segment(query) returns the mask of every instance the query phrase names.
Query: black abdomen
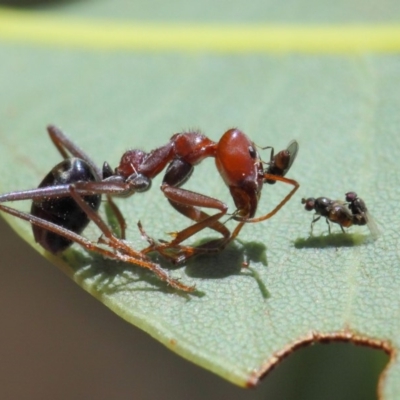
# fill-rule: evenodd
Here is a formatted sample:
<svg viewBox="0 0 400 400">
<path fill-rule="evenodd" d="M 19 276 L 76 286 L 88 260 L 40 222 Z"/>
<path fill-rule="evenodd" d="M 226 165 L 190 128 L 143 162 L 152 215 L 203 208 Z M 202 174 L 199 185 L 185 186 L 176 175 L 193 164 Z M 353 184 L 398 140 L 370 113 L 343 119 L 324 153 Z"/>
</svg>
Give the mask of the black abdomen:
<svg viewBox="0 0 400 400">
<path fill-rule="evenodd" d="M 90 221 L 86 214 L 71 197 L 62 197 L 43 200 L 37 200 L 32 203 L 31 214 L 47 221 L 51 222 L 75 233 L 80 234 Z M 97 180 L 96 175 L 92 169 L 84 160 L 77 158 L 69 158 L 56 165 L 44 179 L 40 184 L 38 188 L 60 185 L 66 185 L 75 183 L 79 181 L 84 181 L 88 182 Z M 33 233 L 36 241 L 47 250 L 53 253 L 61 252 L 68 248 L 72 243 L 72 241 L 63 237 L 58 234 L 34 225 L 32 225 Z M 97 211 L 100 205 L 101 199 L 100 195 L 83 196 L 85 201 L 93 210 Z"/>
</svg>

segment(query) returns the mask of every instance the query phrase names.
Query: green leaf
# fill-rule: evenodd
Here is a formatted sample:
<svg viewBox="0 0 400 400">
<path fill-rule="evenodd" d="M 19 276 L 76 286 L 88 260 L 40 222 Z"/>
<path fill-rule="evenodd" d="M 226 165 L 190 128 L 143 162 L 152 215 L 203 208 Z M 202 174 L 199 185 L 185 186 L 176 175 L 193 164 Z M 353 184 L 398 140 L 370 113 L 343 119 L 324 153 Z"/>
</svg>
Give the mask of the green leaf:
<svg viewBox="0 0 400 400">
<path fill-rule="evenodd" d="M 400 365 L 394 357 L 400 343 L 398 320 L 400 279 L 399 274 L 398 235 L 400 220 L 396 211 L 399 195 L 398 172 L 400 85 L 398 78 L 400 59 L 397 55 L 356 54 L 316 55 L 287 53 L 282 55 L 259 53 L 241 55 L 210 53 L 151 53 L 42 47 L 35 45 L 10 45 L 6 42 L 0 45 L 0 75 L 2 91 L 8 95 L 0 97 L 0 157 L 2 169 L 0 184 L 2 192 L 33 188 L 60 158 L 46 135 L 45 127 L 49 122 L 60 126 L 101 165 L 105 160 L 115 167 L 122 153 L 129 148 L 149 150 L 167 143 L 173 133 L 197 127 L 215 141 L 230 127 L 241 127 L 257 145 L 283 149 L 293 137 L 300 143 L 300 152 L 288 176 L 298 180 L 302 186 L 294 197 L 272 220 L 245 226 L 239 239 L 218 255 L 198 257 L 178 269 L 159 259 L 172 276 L 199 289 L 196 295 L 184 295 L 171 289 L 149 272 L 137 267 L 102 259 L 75 246 L 59 259 L 49 255 L 33 243 L 29 223 L 4 215 L 21 236 L 58 265 L 79 284 L 124 319 L 141 328 L 179 354 L 239 385 L 252 386 L 285 355 L 301 344 L 327 339 L 352 341 L 385 349 L 393 358 L 382 387 L 386 399 L 396 399 L 400 392 Z M 301 205 L 300 198 L 325 196 L 342 199 L 349 190 L 354 190 L 364 199 L 381 227 L 381 238 L 370 242 L 368 228 L 354 227 L 344 236 L 336 225 L 330 237 L 323 221 L 314 225 L 315 238 L 308 238 L 312 216 Z M 140 219 L 149 234 L 157 238 L 167 238 L 166 232 L 181 230 L 190 223 L 173 210 L 159 190 L 161 176 L 155 179 L 151 191 L 116 201 L 129 224 L 128 240 L 136 250 L 146 246 L 135 225 Z M 201 163 L 185 187 L 227 202 L 231 211 L 233 204 L 213 162 L 210 158 Z M 274 207 L 290 189 L 279 183 L 263 189 L 259 213 L 264 214 Z M 84 235 L 96 241 L 100 233 L 90 226 Z M 28 202 L 14 202 L 12 207 L 29 211 Z M 213 237 L 213 233 L 205 232 L 194 240 Z M 241 267 L 246 260 L 250 264 L 248 270 Z"/>
</svg>

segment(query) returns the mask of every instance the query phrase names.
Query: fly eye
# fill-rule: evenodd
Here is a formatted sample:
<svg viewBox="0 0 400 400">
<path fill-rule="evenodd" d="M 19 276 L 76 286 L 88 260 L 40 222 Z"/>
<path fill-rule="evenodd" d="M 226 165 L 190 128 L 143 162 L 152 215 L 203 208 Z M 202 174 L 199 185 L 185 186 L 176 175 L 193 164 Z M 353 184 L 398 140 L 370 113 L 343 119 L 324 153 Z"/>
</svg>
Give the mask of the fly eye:
<svg viewBox="0 0 400 400">
<path fill-rule="evenodd" d="M 310 198 L 306 199 L 304 197 L 301 201 L 301 203 L 305 205 L 305 209 L 308 211 L 310 211 L 314 210 L 315 204 L 315 200 L 314 198 Z"/>
<path fill-rule="evenodd" d="M 349 192 L 345 194 L 346 201 L 350 202 L 354 202 L 357 198 L 357 194 L 354 192 Z"/>
<path fill-rule="evenodd" d="M 251 157 L 251 158 L 256 159 L 257 157 L 257 153 L 253 146 L 249 146 L 248 151 L 249 149 L 249 153 Z"/>
</svg>

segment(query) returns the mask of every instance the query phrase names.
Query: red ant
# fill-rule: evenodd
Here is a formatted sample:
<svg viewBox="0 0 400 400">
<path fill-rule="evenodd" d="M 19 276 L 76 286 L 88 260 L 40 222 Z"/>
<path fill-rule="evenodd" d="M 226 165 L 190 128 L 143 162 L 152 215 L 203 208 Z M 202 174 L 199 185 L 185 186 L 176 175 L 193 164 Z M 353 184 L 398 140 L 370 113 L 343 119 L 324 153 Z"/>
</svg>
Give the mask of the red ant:
<svg viewBox="0 0 400 400">
<path fill-rule="evenodd" d="M 120 166 L 117 171 L 130 166 L 124 174 L 129 175 L 134 171 L 141 172 L 146 171 L 146 176 L 150 175 L 142 166 L 148 164 L 148 159 L 157 160 L 152 166 L 159 173 L 159 167 L 170 163 L 165 174 L 161 189 L 173 208 L 197 223 L 179 232 L 173 233 L 174 239 L 169 242 L 157 243 L 145 233 L 139 222 L 139 227 L 144 237 L 149 241 L 150 246 L 142 252 L 157 251 L 176 263 L 180 263 L 199 253 L 220 251 L 231 241 L 236 238 L 245 223 L 251 223 L 263 221 L 271 217 L 279 211 L 293 195 L 299 186 L 297 182 L 284 176 L 290 168 L 298 152 L 298 142 L 292 141 L 287 148 L 275 155 L 272 147 L 270 160 L 266 169 L 256 150 L 256 146 L 244 133 L 237 129 L 229 129 L 221 138 L 219 142 L 214 142 L 198 132 L 191 132 L 173 135 L 168 144 L 149 153 L 143 164 L 138 165 L 131 161 L 128 152 L 123 156 Z M 231 218 L 240 222 L 232 233 L 219 221 L 227 212 L 228 208 L 226 204 L 214 198 L 180 188 L 189 178 L 193 171 L 194 166 L 207 157 L 214 157 L 217 168 L 225 183 L 228 187 L 237 209 Z M 264 183 L 274 184 L 277 180 L 294 185 L 294 189 L 271 212 L 263 216 L 254 218 Z M 210 228 L 222 234 L 222 239 L 210 241 L 198 247 L 183 246 L 179 244 L 204 228 Z M 211 216 L 201 211 L 196 207 L 204 207 L 219 210 L 217 214 Z M 137 150 L 133 150 L 133 154 L 136 160 Z M 171 249 L 178 252 L 171 255 Z"/>
<path fill-rule="evenodd" d="M 338 200 L 332 200 L 325 197 L 302 199 L 302 204 L 305 204 L 305 210 L 310 211 L 315 210 L 315 215 L 311 223 L 311 235 L 312 233 L 314 224 L 322 217 L 324 217 L 328 225 L 329 235 L 331 232 L 330 222 L 339 224 L 343 233 L 345 233 L 344 229 L 353 225 L 367 225 L 373 237 L 377 237 L 379 234 L 379 230 L 374 220 L 368 211 L 364 201 L 354 192 L 349 192 L 345 194 L 345 202 Z"/>
<path fill-rule="evenodd" d="M 35 240 L 47 250 L 53 253 L 62 252 L 75 242 L 87 249 L 113 259 L 132 263 L 151 270 L 160 278 L 175 288 L 188 292 L 195 289 L 170 278 L 167 272 L 147 258 L 146 253 L 152 250 L 157 250 L 164 254 L 164 250 L 171 248 L 183 249 L 186 253 L 179 261 L 184 260 L 214 244 L 214 250 L 219 250 L 236 237 L 246 222 L 258 222 L 271 217 L 285 204 L 299 187 L 298 182 L 284 177 L 295 159 L 298 149 L 297 141 L 292 142 L 287 149 L 274 155 L 272 148 L 270 162 L 265 170 L 253 144 L 245 134 L 236 129 L 228 130 L 217 144 L 198 132 L 190 132 L 173 135 L 167 144 L 148 153 L 138 150 L 128 150 L 122 157 L 119 165 L 114 172 L 106 162 L 100 170 L 89 156 L 54 126 L 48 126 L 48 134 L 64 159 L 44 179 L 37 189 L 13 192 L 0 196 L 0 202 L 31 199 L 33 203 L 30 215 L 0 204 L 0 210 L 30 222 L 33 226 Z M 151 246 L 140 252 L 133 249 L 122 240 L 125 236 L 125 221 L 117 206 L 113 202 L 111 196 L 127 196 L 148 190 L 151 186 L 152 179 L 168 165 L 161 188 L 174 209 L 198 223 L 175 234 L 175 238 L 169 243 Z M 232 234 L 219 220 L 227 211 L 227 206 L 219 200 L 180 188 L 189 178 L 195 166 L 207 157 L 214 157 L 219 171 L 230 190 L 237 209 L 232 218 L 240 222 Z M 291 184 L 295 187 L 274 210 L 262 217 L 254 218 L 263 183 L 275 183 L 276 180 Z M 117 217 L 122 231 L 122 239 L 117 238 L 97 213 L 102 193 L 107 195 L 107 200 Z M 222 234 L 222 240 L 210 242 L 201 248 L 181 247 L 180 243 L 206 227 L 210 228 Z M 100 242 L 109 245 L 111 251 L 84 238 L 81 233 L 90 221 L 94 222 L 104 234 Z M 211 217 L 196 207 L 214 208 L 221 211 Z"/>
</svg>

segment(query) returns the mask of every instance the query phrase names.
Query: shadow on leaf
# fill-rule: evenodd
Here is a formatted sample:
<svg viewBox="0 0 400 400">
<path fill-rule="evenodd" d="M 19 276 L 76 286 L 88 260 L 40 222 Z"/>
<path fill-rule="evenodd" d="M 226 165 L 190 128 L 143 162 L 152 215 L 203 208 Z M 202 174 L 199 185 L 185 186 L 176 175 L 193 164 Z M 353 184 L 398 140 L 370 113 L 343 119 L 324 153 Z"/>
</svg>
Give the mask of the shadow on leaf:
<svg viewBox="0 0 400 400">
<path fill-rule="evenodd" d="M 73 277 L 76 282 L 85 287 L 94 295 L 104 294 L 108 295 L 123 291 L 133 292 L 142 291 L 159 291 L 167 293 L 175 293 L 189 298 L 190 295 L 203 296 L 201 292 L 193 293 L 189 294 L 185 292 L 174 289 L 165 282 L 159 279 L 152 271 L 127 263 L 107 259 L 95 253 L 87 254 L 82 253 L 71 248 L 64 254 L 63 258 L 74 271 Z M 150 287 L 145 284 L 151 284 L 154 287 Z"/>
<path fill-rule="evenodd" d="M 232 275 L 240 274 L 245 271 L 247 266 L 251 266 L 252 263 L 262 263 L 265 267 L 267 264 L 266 251 L 266 247 L 263 243 L 257 242 L 243 242 L 235 241 L 222 251 L 217 253 L 209 254 L 202 254 L 197 256 L 189 261 L 186 267 L 186 272 L 188 276 L 196 278 L 211 279 L 220 279 Z"/>
<path fill-rule="evenodd" d="M 260 242 L 244 242 L 237 239 L 221 252 L 212 254 L 202 254 L 189 261 L 185 270 L 188 276 L 195 278 L 210 279 L 222 279 L 232 275 L 238 275 L 251 277 L 255 280 L 264 299 L 269 298 L 270 294 L 261 278 L 256 270 L 251 267 L 252 263 L 260 263 L 267 267 L 266 246 Z"/>
<path fill-rule="evenodd" d="M 316 236 L 310 236 L 307 238 L 299 238 L 293 242 L 296 249 L 309 248 L 316 248 L 339 247 L 349 247 L 360 246 L 371 242 L 371 235 L 364 235 L 355 233 L 351 234 L 347 233 L 335 233 L 337 234 L 332 234 Z"/>
<path fill-rule="evenodd" d="M 201 297 L 205 294 L 199 291 L 189 294 L 177 291 L 161 280 L 151 271 L 134 265 L 107 259 L 95 253 L 83 253 L 74 249 L 70 249 L 62 257 L 74 272 L 73 276 L 75 281 L 84 286 L 94 294 L 110 294 L 122 291 L 160 291 L 168 293 L 176 292 L 186 297 L 194 296 Z M 269 293 L 257 272 L 251 267 L 252 263 L 260 263 L 267 267 L 266 246 L 261 242 L 244 242 L 237 240 L 219 253 L 199 255 L 188 261 L 187 265 L 174 265 L 157 254 L 150 256 L 153 261 L 161 265 L 163 269 L 171 270 L 184 268 L 187 275 L 192 278 L 211 279 L 221 279 L 233 275 L 251 276 L 257 283 L 264 298 L 269 297 Z M 154 287 L 148 287 L 148 283 Z"/>
</svg>

